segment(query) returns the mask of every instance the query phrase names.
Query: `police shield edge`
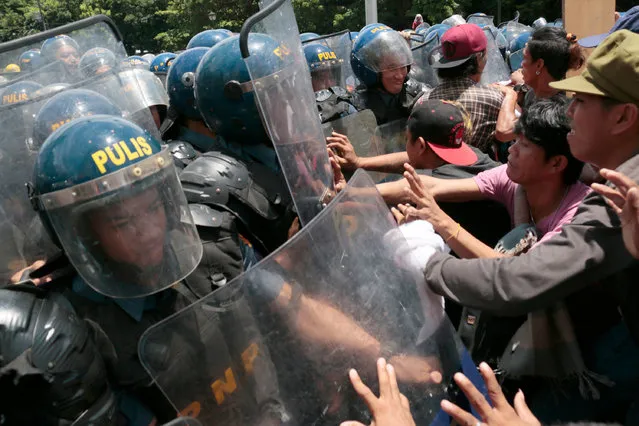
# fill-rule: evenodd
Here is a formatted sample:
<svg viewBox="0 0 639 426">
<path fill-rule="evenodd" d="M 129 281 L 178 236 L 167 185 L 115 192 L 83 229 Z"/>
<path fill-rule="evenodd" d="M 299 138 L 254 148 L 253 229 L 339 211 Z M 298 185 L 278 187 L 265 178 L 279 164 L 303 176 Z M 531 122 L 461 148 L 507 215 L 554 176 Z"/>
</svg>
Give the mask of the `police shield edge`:
<svg viewBox="0 0 639 426">
<path fill-rule="evenodd" d="M 497 44 L 493 33 L 489 27 L 485 27 L 483 30 L 487 38 L 486 59 L 486 65 L 481 77 L 480 84 L 490 84 L 510 80 L 510 73 L 508 65 L 507 65 Z"/>
<path fill-rule="evenodd" d="M 290 0 L 260 1 L 261 11 L 246 21 L 240 34 L 240 45 L 253 85 L 257 105 L 271 140 L 274 145 L 302 224 L 308 223 L 323 207 L 333 195 L 333 177 L 326 146 L 317 110 L 308 67 L 303 53 L 296 21 Z M 256 56 L 251 56 L 248 47 L 249 34 L 260 33 L 268 35 L 277 45 L 273 53 L 279 60 L 279 70 L 273 73 L 270 69 L 267 73 L 261 59 Z"/>
<path fill-rule="evenodd" d="M 410 77 L 433 88 L 440 82 L 435 71 L 432 67 L 429 60 L 431 51 L 438 46 L 440 42 L 439 37 L 436 32 L 433 32 L 421 43 L 411 48 L 414 60 L 412 67 L 411 65 Z"/>
<path fill-rule="evenodd" d="M 352 418 L 368 423 L 368 410 L 353 390 L 348 378 L 348 370 L 355 367 L 366 383 L 375 388 L 377 358 L 383 356 L 395 366 L 401 390 L 409 399 L 417 424 L 427 424 L 440 417 L 439 404 L 442 398 L 450 398 L 452 374 L 460 370 L 465 356 L 438 298 L 427 294 L 419 270 L 407 264 L 408 246 L 369 176 L 360 169 L 332 203 L 281 248 L 245 274 L 181 312 L 148 330 L 139 342 L 140 359 L 179 414 L 196 418 L 206 425 L 310 425 L 334 425 Z"/>
<path fill-rule="evenodd" d="M 150 110 L 135 113 L 114 101 L 125 96 L 123 80 L 117 76 L 119 71 L 97 57 L 89 71 L 79 68 L 83 53 L 96 47 L 108 48 L 117 59 L 126 57 L 119 33 L 109 18 L 97 16 L 42 33 L 0 44 L 0 61 L 15 61 L 23 52 L 40 47 L 44 55 L 39 67 L 32 69 L 27 73 L 20 72 L 15 78 L 0 87 L 0 120 L 2 131 L 0 135 L 0 179 L 3 183 L 0 192 L 0 235 L 4 242 L 0 254 L 0 278 L 5 282 L 26 279 L 31 265 L 49 259 L 59 251 L 51 239 L 29 198 L 27 183 L 32 181 L 35 159 L 39 148 L 48 136 L 66 123 L 79 116 L 102 113 L 118 114 L 130 119 L 134 119 L 153 134 L 158 134 Z M 104 91 L 102 96 L 94 90 L 108 80 L 118 83 L 110 83 L 110 91 Z M 98 109 L 91 111 L 93 98 L 101 105 Z M 46 113 L 42 110 L 51 101 Z"/>
</svg>

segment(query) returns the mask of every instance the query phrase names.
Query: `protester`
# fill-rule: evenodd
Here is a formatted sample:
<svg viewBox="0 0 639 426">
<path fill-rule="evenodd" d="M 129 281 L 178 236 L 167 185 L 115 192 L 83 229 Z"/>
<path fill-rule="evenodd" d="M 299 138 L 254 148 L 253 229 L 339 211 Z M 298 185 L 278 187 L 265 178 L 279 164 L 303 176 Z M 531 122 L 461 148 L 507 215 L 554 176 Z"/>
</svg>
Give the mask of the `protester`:
<svg viewBox="0 0 639 426">
<path fill-rule="evenodd" d="M 438 99 L 459 101 L 469 113 L 473 124 L 474 131 L 469 144 L 480 149 L 484 153 L 493 154 L 493 143 L 501 138 L 496 127 L 498 116 L 504 96 L 496 89 L 478 85 L 487 62 L 487 38 L 483 31 L 476 24 L 463 24 L 449 29 L 441 38 L 441 57 L 432 56 L 433 62 L 432 67 L 436 69 L 441 83 L 428 94 L 428 99 Z"/>
<path fill-rule="evenodd" d="M 576 37 L 572 34 L 567 34 L 562 28 L 545 26 L 538 29 L 533 33 L 524 50 L 524 58 L 522 64 L 523 85 L 513 87 L 501 85 L 494 85 L 505 94 L 497 122 L 497 139 L 501 142 L 508 142 L 514 140 L 514 127 L 520 107 L 530 104 L 536 98 L 566 97 L 564 93 L 551 87 L 550 83 L 565 78 L 567 72 L 572 69 L 579 69 L 583 64 L 584 58 Z M 519 93 L 526 93 L 520 106 L 518 103 Z"/>
</svg>

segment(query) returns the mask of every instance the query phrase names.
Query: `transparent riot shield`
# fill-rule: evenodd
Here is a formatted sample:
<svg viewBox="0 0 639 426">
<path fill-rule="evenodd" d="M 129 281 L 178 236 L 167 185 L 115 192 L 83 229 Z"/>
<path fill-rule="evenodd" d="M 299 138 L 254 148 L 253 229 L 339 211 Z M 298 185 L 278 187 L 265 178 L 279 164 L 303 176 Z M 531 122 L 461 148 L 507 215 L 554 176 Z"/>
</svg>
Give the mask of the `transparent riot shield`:
<svg viewBox="0 0 639 426">
<path fill-rule="evenodd" d="M 432 67 L 429 60 L 431 51 L 440 44 L 439 36 L 436 32 L 432 32 L 421 44 L 412 47 L 412 51 L 414 62 L 410 69 L 410 77 L 433 88 L 440 82 L 435 71 Z"/>
<path fill-rule="evenodd" d="M 495 26 L 494 21 L 494 16 L 486 15 L 482 13 L 478 13 L 476 14 L 472 14 L 466 18 L 467 23 L 472 24 L 476 24 L 482 28 L 486 26 L 493 27 Z"/>
<path fill-rule="evenodd" d="M 393 121 L 377 127 L 375 131 L 375 137 L 376 142 L 384 154 L 406 151 L 406 135 L 405 135 L 407 119 L 401 119 L 399 120 Z"/>
<path fill-rule="evenodd" d="M 317 111 L 309 70 L 303 53 L 297 25 L 290 0 L 266 0 L 259 3 L 261 11 L 245 22 L 240 35 L 240 47 L 252 80 L 256 100 L 263 122 L 274 145 L 302 224 L 308 223 L 323 207 L 330 199 L 333 194 L 333 178 L 319 117 Z M 272 67 L 266 67 L 262 58 L 250 53 L 248 41 L 250 34 L 264 33 L 278 45 L 274 52 L 277 69 L 274 73 Z"/>
<path fill-rule="evenodd" d="M 108 103 L 108 99 L 101 98 L 94 88 L 103 85 L 105 81 L 113 81 L 108 98 L 125 97 L 124 80 L 116 77 L 118 72 L 112 71 L 83 80 L 78 74 L 71 79 L 71 67 L 62 60 L 55 60 L 27 75 L 22 76 L 0 91 L 6 93 L 17 84 L 27 85 L 38 90 L 16 92 L 0 105 L 0 181 L 0 234 L 3 244 L 0 254 L 0 280 L 3 284 L 12 278 L 17 279 L 26 278 L 27 268 L 39 261 L 46 261 L 60 251 L 29 200 L 27 183 L 32 181 L 33 169 L 39 146 L 43 143 L 47 136 L 66 123 L 76 118 L 97 113 L 104 113 L 104 109 L 92 110 L 86 99 L 79 99 L 75 104 L 72 96 L 63 103 L 58 96 L 82 89 L 83 93 L 88 91 Z M 63 34 L 70 38 L 80 51 L 96 46 L 109 47 L 123 55 L 124 51 L 119 33 L 108 17 L 95 17 L 49 31 L 6 43 L 0 45 L 0 55 L 12 57 Z M 114 102 L 107 111 L 115 111 L 126 118 L 133 119 L 155 136 L 159 136 L 150 110 L 139 112 Z M 45 114 L 39 115 L 46 105 L 50 106 Z M 73 49 L 67 48 L 67 54 Z"/>
<path fill-rule="evenodd" d="M 469 360 L 443 311 L 441 300 L 427 291 L 418 265 L 410 266 L 406 262 L 408 246 L 372 181 L 365 172 L 359 170 L 335 200 L 280 249 L 235 280 L 186 309 L 149 329 L 140 340 L 139 353 L 142 363 L 178 412 L 198 419 L 204 425 L 335 425 L 346 420 L 358 420 L 368 424 L 368 410 L 354 392 L 348 378 L 349 368 L 355 368 L 367 384 L 377 391 L 376 359 L 382 356 L 395 366 L 401 391 L 409 398 L 416 424 L 427 425 L 441 417 L 439 403 L 442 398 L 453 398 L 452 376 Z M 477 378 L 475 366 L 467 372 Z"/>
<path fill-rule="evenodd" d="M 335 52 L 338 59 L 340 61 L 341 67 L 339 86 L 344 88 L 351 92 L 355 90 L 359 83 L 352 69 L 350 61 L 351 51 L 353 42 L 350 31 L 347 29 L 339 32 L 308 40 L 302 42 L 302 46 L 313 43 L 320 43 L 325 45 Z"/>
<path fill-rule="evenodd" d="M 481 77 L 480 84 L 487 84 L 496 83 L 502 81 L 506 81 L 510 79 L 510 73 L 509 68 L 505 61 L 499 48 L 496 43 L 495 36 L 489 27 L 483 28 L 483 30 L 487 38 L 486 58 L 487 62 Z"/>
<path fill-rule="evenodd" d="M 523 61 L 524 57 L 524 49 L 519 49 L 521 50 L 511 53 L 508 57 L 508 63 L 510 68 L 513 72 L 521 68 L 522 66 Z"/>
<path fill-rule="evenodd" d="M 352 144 L 357 155 L 367 157 L 374 156 L 382 154 L 381 148 L 373 137 L 377 127 L 375 115 L 371 110 L 364 110 L 357 113 L 349 115 L 340 119 L 325 123 L 322 126 L 324 134 L 327 137 L 331 135 L 333 131 L 347 136 Z"/>
</svg>

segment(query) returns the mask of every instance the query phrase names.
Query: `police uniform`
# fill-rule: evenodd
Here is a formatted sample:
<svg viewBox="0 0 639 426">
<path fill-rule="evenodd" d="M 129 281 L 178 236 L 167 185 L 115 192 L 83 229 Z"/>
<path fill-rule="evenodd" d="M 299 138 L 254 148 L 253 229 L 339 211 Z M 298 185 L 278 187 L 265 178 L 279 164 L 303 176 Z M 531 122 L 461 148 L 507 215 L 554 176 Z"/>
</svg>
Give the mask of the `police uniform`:
<svg viewBox="0 0 639 426">
<path fill-rule="evenodd" d="M 368 109 L 372 110 L 376 118 L 378 126 L 386 123 L 408 117 L 415 103 L 426 90 L 426 86 L 410 78 L 405 84 L 401 92 L 396 95 L 389 94 L 379 87 L 360 90 L 359 93 L 362 98 L 363 105 Z"/>
</svg>

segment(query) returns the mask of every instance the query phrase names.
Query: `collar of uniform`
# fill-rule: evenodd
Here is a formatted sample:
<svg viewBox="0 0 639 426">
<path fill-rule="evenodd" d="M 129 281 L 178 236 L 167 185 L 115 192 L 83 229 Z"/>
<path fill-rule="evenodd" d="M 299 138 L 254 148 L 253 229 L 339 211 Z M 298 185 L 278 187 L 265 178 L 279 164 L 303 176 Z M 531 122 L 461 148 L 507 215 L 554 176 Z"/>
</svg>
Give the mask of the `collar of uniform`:
<svg viewBox="0 0 639 426">
<path fill-rule="evenodd" d="M 91 288 L 78 274 L 72 281 L 72 291 L 85 298 L 97 303 L 107 303 L 110 301 L 115 303 L 131 317 L 138 322 L 141 320 L 144 311 L 156 308 L 156 295 L 152 295 L 144 297 L 134 298 L 111 298 L 100 293 Z"/>
<path fill-rule="evenodd" d="M 200 151 L 205 152 L 210 151 L 217 148 L 222 145 L 221 142 L 221 137 L 217 136 L 214 138 L 201 134 L 190 129 L 186 127 L 182 126 L 179 131 L 178 139 L 185 141 L 196 147 Z"/>
</svg>

